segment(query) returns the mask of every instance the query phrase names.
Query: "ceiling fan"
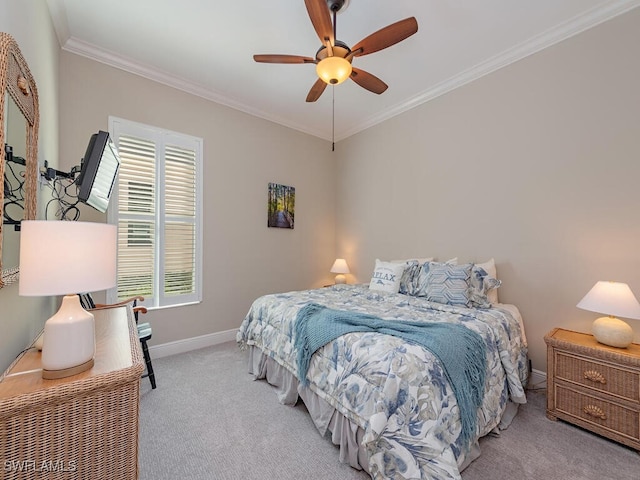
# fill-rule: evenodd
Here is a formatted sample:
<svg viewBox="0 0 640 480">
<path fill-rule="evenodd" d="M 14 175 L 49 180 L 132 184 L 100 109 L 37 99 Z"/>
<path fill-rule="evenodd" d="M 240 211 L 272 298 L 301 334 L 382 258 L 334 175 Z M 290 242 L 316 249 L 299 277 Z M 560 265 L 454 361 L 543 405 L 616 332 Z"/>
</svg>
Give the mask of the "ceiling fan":
<svg viewBox="0 0 640 480">
<path fill-rule="evenodd" d="M 349 0 L 305 0 L 306 8 L 314 28 L 322 44 L 316 53 L 315 58 L 295 55 L 262 54 L 252 56 L 256 62 L 289 64 L 304 63 L 316 64 L 316 70 L 319 77 L 313 85 L 306 98 L 306 102 L 315 102 L 322 94 L 328 84 L 336 85 L 349 78 L 365 89 L 377 94 L 383 93 L 388 87 L 382 80 L 367 72 L 351 65 L 353 58 L 373 53 L 391 46 L 407 38 L 417 32 L 418 26 L 415 17 L 410 17 L 387 26 L 368 36 L 351 48 L 343 42 L 336 39 L 336 14 L 347 4 Z M 331 17 L 333 13 L 333 22 Z"/>
</svg>

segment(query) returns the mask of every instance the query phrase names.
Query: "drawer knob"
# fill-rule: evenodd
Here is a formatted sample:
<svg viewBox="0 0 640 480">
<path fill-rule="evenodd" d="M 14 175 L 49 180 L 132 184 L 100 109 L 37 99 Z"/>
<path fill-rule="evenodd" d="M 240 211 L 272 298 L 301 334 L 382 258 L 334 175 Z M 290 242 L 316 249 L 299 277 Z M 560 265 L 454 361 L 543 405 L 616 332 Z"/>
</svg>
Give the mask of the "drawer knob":
<svg viewBox="0 0 640 480">
<path fill-rule="evenodd" d="M 594 370 L 586 370 L 588 371 L 584 371 L 583 375 L 585 379 L 598 383 L 600 383 L 604 385 L 607 383 L 606 379 L 601 373 Z"/>
<path fill-rule="evenodd" d="M 594 405 L 588 405 L 583 408 L 584 413 L 588 415 L 593 417 L 598 418 L 604 421 L 607 418 L 605 413 L 604 412 L 601 408 Z"/>
</svg>

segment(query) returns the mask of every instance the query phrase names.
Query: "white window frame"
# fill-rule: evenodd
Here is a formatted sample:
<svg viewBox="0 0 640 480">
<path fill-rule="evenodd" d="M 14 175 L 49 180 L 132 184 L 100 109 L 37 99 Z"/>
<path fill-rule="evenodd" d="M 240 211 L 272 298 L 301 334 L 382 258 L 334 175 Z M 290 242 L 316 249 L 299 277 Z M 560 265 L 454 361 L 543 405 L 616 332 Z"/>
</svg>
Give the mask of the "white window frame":
<svg viewBox="0 0 640 480">
<path fill-rule="evenodd" d="M 202 241 L 203 165 L 203 139 L 198 137 L 179 133 L 111 116 L 109 116 L 109 129 L 110 135 L 117 148 L 121 134 L 155 141 L 156 151 L 161 153 L 156 165 L 156 179 L 155 238 L 154 290 L 157 294 L 152 298 L 146 298 L 142 305 L 150 309 L 165 308 L 198 303 L 202 302 Z M 164 262 L 162 261 L 164 249 L 164 233 L 165 211 L 164 205 L 165 179 L 164 148 L 166 144 L 195 150 L 196 155 L 195 236 L 195 292 L 191 294 L 165 296 L 162 282 L 164 278 Z M 118 199 L 119 185 L 117 180 L 113 190 L 107 214 L 108 223 L 118 226 L 119 214 L 119 206 Z M 118 300 L 117 286 L 107 291 L 107 303 L 117 303 Z"/>
</svg>

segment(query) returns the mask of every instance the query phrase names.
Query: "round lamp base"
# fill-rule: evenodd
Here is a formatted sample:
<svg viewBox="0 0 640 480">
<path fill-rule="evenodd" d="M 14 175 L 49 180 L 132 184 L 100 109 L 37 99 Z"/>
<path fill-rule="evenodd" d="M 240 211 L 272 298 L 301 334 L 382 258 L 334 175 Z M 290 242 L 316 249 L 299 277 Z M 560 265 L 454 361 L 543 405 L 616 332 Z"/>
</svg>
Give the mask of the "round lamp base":
<svg viewBox="0 0 640 480">
<path fill-rule="evenodd" d="M 94 360 L 93 358 L 88 361 L 80 365 L 59 370 L 50 370 L 42 369 L 42 379 L 56 379 L 63 378 L 81 373 L 92 368 L 94 365 Z"/>
<path fill-rule="evenodd" d="M 628 347 L 633 341 L 633 331 L 629 325 L 623 321 L 615 317 L 600 317 L 593 322 L 592 327 L 592 333 L 598 342 L 607 345 L 615 347 L 624 348 Z"/>
<path fill-rule="evenodd" d="M 335 278 L 335 284 L 345 284 L 346 282 L 346 276 L 342 274 L 338 274 Z"/>
</svg>

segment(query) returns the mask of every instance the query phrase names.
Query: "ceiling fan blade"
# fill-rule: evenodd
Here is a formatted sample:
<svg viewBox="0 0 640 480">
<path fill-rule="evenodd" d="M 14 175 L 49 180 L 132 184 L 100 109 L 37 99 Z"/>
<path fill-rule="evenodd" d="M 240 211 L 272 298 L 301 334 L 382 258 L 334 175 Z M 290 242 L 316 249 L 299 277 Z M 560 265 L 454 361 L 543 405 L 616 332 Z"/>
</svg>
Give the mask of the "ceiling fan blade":
<svg viewBox="0 0 640 480">
<path fill-rule="evenodd" d="M 306 57 L 295 55 L 268 54 L 261 54 L 259 55 L 254 55 L 253 57 L 256 62 L 265 63 L 293 64 L 304 63 L 316 63 L 316 60 L 310 57 Z"/>
<path fill-rule="evenodd" d="M 316 32 L 322 44 L 332 46 L 335 44 L 335 41 L 330 11 L 326 0 L 305 0 L 305 4 L 311 21 Z"/>
<path fill-rule="evenodd" d="M 377 77 L 363 70 L 354 67 L 351 74 L 350 78 L 359 85 L 364 88 L 374 93 L 379 94 L 383 93 L 389 86 Z"/>
<path fill-rule="evenodd" d="M 319 78 L 314 84 L 308 94 L 305 102 L 315 102 L 321 96 L 325 89 L 327 85 L 323 80 Z"/>
<path fill-rule="evenodd" d="M 418 29 L 417 21 L 414 16 L 387 26 L 375 32 L 362 40 L 351 49 L 355 52 L 355 56 L 363 56 L 384 49 L 401 41 L 416 33 Z"/>
</svg>

